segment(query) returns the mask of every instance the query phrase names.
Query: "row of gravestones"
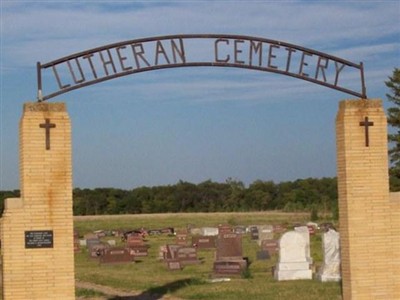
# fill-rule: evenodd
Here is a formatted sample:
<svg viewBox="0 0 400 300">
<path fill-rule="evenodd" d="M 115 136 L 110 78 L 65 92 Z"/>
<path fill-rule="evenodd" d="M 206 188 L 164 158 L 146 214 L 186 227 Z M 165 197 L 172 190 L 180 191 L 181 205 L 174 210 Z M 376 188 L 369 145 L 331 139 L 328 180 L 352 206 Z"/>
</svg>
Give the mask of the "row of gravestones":
<svg viewBox="0 0 400 300">
<path fill-rule="evenodd" d="M 228 225 L 221 225 L 216 228 L 209 227 L 202 230 L 203 235 L 198 235 L 192 236 L 191 246 L 188 246 L 188 240 L 189 234 L 187 231 L 183 232 L 177 232 L 176 237 L 175 244 L 168 244 L 160 247 L 159 258 L 166 262 L 168 269 L 173 270 L 179 270 L 188 264 L 197 264 L 201 263 L 197 256 L 197 251 L 207 249 L 215 249 L 215 260 L 213 264 L 213 272 L 215 276 L 229 276 L 240 275 L 248 266 L 247 260 L 243 257 L 242 244 L 242 236 L 245 232 L 244 230 L 239 233 L 233 228 Z M 194 231 L 190 230 L 191 234 Z"/>
<path fill-rule="evenodd" d="M 185 265 L 202 263 L 197 256 L 197 249 L 216 249 L 215 258 L 213 269 L 215 275 L 219 276 L 240 275 L 248 266 L 248 260 L 243 257 L 242 244 L 242 234 L 250 231 L 252 240 L 256 240 L 262 249 L 257 252 L 257 259 L 268 259 L 279 251 L 279 260 L 274 271 L 274 277 L 278 280 L 312 279 L 311 266 L 313 262 L 310 253 L 310 228 L 306 226 L 295 227 L 294 231 L 290 231 L 283 234 L 279 241 L 274 239 L 274 232 L 282 232 L 286 229 L 280 226 L 275 228 L 271 226 L 250 226 L 247 230 L 238 230 L 227 225 L 222 225 L 217 228 L 210 227 L 201 229 L 206 234 L 192 236 L 191 246 L 188 245 L 188 232 L 177 232 L 175 243 L 162 246 L 159 253 L 159 259 L 165 261 L 169 270 L 181 270 Z M 127 236 L 125 247 L 115 247 L 115 241 L 111 240 L 107 244 L 101 242 L 97 235 L 86 237 L 85 243 L 88 248 L 90 257 L 99 259 L 100 263 L 126 263 L 135 261 L 135 257 L 147 256 L 149 246 L 144 241 L 142 235 L 131 235 Z M 323 236 L 323 246 L 324 262 L 317 275 L 321 281 L 339 281 L 340 279 L 339 235 L 334 229 L 328 229 Z M 79 243 L 75 243 L 75 248 L 79 251 Z"/>
<path fill-rule="evenodd" d="M 89 257 L 94 259 L 98 259 L 100 263 L 104 264 L 123 263 L 127 263 L 135 261 L 135 257 L 142 257 L 148 255 L 148 249 L 150 246 L 145 243 L 141 235 L 129 235 L 125 241 L 125 245 L 121 247 L 116 247 L 116 240 L 109 240 L 106 242 L 102 242 L 98 234 L 90 234 L 85 236 L 85 239 L 79 241 L 78 233 L 74 232 L 74 249 L 76 252 L 80 251 L 80 246 L 86 246 L 88 250 Z"/>
</svg>

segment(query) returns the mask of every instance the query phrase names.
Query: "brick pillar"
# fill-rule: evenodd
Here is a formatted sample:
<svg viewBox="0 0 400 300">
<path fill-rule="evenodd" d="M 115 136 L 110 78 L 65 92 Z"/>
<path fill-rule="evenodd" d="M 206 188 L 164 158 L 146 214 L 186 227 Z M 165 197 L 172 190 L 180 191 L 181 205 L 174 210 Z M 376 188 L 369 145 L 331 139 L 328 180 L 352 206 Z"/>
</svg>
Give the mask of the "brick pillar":
<svg viewBox="0 0 400 300">
<path fill-rule="evenodd" d="M 343 295 L 345 300 L 352 299 L 358 300 L 369 299 L 400 299 L 395 297 L 399 290 L 398 279 L 394 278 L 395 266 L 394 262 L 399 260 L 399 243 L 394 241 L 400 237 L 394 237 L 392 205 L 389 200 L 388 171 L 387 124 L 381 100 L 347 100 L 340 103 L 336 121 L 337 141 L 337 168 L 339 199 L 339 212 L 341 247 Z M 369 125 L 366 130 L 365 122 Z"/>
<path fill-rule="evenodd" d="M 20 123 L 20 160 L 21 198 L 13 199 L 6 199 L 2 222 L 1 238 L 2 242 L 3 270 L 3 300 L 28 299 L 75 299 L 73 237 L 72 190 L 71 145 L 71 133 L 70 122 L 64 103 L 26 103 L 24 107 L 23 116 Z"/>
</svg>

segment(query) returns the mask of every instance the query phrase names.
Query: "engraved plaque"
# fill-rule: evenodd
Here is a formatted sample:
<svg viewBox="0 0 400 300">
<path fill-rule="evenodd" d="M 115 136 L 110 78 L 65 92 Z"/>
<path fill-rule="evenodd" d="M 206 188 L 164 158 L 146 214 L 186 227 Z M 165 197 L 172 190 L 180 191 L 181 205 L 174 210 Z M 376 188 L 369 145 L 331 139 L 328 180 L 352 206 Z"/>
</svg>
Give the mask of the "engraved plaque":
<svg viewBox="0 0 400 300">
<path fill-rule="evenodd" d="M 53 231 L 49 230 L 45 231 L 25 231 L 25 248 L 53 248 Z"/>
</svg>

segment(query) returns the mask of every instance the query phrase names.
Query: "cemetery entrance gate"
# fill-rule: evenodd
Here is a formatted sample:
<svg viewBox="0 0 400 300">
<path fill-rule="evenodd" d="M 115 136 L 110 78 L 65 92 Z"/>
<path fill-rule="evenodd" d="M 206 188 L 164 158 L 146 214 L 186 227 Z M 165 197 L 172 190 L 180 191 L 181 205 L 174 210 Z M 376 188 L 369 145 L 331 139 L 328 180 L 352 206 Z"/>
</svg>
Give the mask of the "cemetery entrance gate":
<svg viewBox="0 0 400 300">
<path fill-rule="evenodd" d="M 21 198 L 6 199 L 1 225 L 3 284 L 3 299 L 75 299 L 73 239 L 72 194 L 71 130 L 69 117 L 64 103 L 49 103 L 44 101 L 72 90 L 126 75 L 158 69 L 178 67 L 235 67 L 282 74 L 332 88 L 356 96 L 355 100 L 340 101 L 336 122 L 337 142 L 337 169 L 339 196 L 339 213 L 341 245 L 343 299 L 400 299 L 400 197 L 389 193 L 388 180 L 387 135 L 386 119 L 381 100 L 367 99 L 362 63 L 356 64 L 324 53 L 287 43 L 268 39 L 235 35 L 195 34 L 166 36 L 132 40 L 105 46 L 74 54 L 45 64 L 37 63 L 38 87 L 38 103 L 25 103 L 20 124 L 20 166 Z M 360 86 L 356 90 L 343 78 L 351 74 L 360 77 Z M 207 49 L 198 56 L 196 49 Z M 48 84 L 44 90 L 45 80 Z"/>
</svg>

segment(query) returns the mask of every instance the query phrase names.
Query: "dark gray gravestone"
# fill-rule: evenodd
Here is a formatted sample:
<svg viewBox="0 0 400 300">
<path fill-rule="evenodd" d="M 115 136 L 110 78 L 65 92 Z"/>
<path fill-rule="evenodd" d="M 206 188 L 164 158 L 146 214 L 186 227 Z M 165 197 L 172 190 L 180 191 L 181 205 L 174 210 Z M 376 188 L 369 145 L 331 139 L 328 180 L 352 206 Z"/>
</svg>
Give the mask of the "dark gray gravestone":
<svg viewBox="0 0 400 300">
<path fill-rule="evenodd" d="M 272 239 L 270 240 L 263 240 L 261 243 L 261 249 L 268 252 L 270 256 L 277 253 L 279 250 L 279 241 L 277 240 Z"/>
<path fill-rule="evenodd" d="M 215 249 L 216 247 L 216 237 L 214 236 L 193 236 L 192 239 L 192 246 L 197 248 L 198 249 Z"/>
<path fill-rule="evenodd" d="M 259 236 L 258 228 L 254 226 L 250 228 L 251 240 L 258 240 Z"/>
<path fill-rule="evenodd" d="M 246 227 L 244 226 L 236 226 L 234 229 L 234 233 L 239 234 L 245 234 L 246 232 Z"/>
<path fill-rule="evenodd" d="M 134 261 L 134 259 L 130 254 L 129 250 L 125 248 L 109 248 L 104 250 L 103 255 L 100 256 L 100 263 L 105 264 L 129 263 Z"/>
<path fill-rule="evenodd" d="M 89 250 L 90 250 L 90 249 L 93 245 L 97 245 L 101 243 L 101 241 L 97 238 L 87 238 L 86 241 L 86 245 Z"/>
<path fill-rule="evenodd" d="M 257 260 L 266 260 L 270 259 L 270 256 L 268 252 L 269 251 L 263 250 L 259 251 L 257 251 L 256 256 Z"/>
</svg>

